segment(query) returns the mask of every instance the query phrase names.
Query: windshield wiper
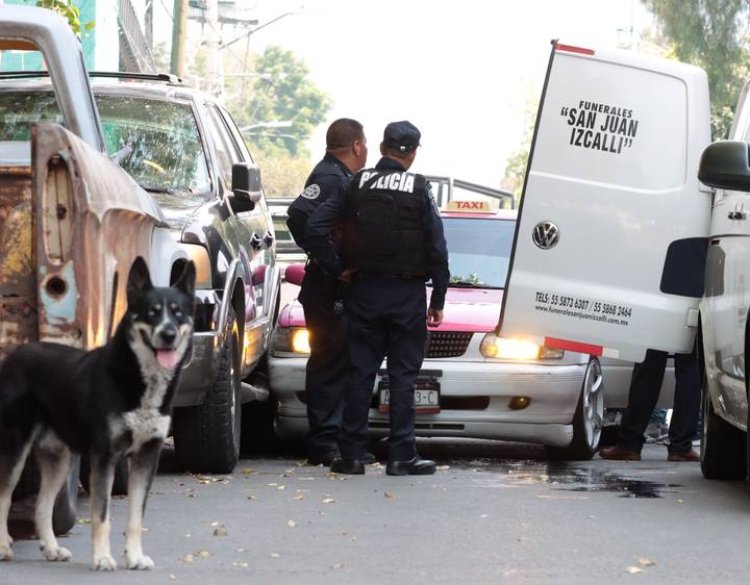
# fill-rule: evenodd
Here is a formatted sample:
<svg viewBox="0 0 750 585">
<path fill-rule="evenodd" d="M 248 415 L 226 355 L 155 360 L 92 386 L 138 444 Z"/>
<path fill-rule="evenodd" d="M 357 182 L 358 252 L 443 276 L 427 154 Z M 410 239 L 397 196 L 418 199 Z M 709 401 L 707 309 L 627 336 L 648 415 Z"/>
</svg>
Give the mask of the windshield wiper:
<svg viewBox="0 0 750 585">
<path fill-rule="evenodd" d="M 504 287 L 492 286 L 486 284 L 480 283 L 476 283 L 461 281 L 456 281 L 452 282 L 449 282 L 448 287 L 463 288 L 471 288 L 494 289 L 500 289 Z"/>
<path fill-rule="evenodd" d="M 156 186 L 144 184 L 139 184 L 144 190 L 155 193 L 161 193 L 174 194 L 178 191 L 171 187 L 166 187 Z"/>
</svg>

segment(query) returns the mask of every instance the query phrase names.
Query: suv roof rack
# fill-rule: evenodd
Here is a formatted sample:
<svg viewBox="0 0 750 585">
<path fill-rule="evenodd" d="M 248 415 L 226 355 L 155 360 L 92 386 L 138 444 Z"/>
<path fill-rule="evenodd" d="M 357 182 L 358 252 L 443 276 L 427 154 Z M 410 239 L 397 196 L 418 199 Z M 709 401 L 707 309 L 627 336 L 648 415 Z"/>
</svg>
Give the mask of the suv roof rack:
<svg viewBox="0 0 750 585">
<path fill-rule="evenodd" d="M 182 84 L 182 78 L 176 75 L 165 73 L 122 72 L 106 71 L 90 71 L 88 76 L 92 77 L 109 78 L 130 79 L 146 80 L 155 81 L 163 81 L 172 84 Z"/>
<path fill-rule="evenodd" d="M 117 72 L 89 71 L 89 77 L 109 78 L 130 79 L 161 81 L 177 85 L 182 84 L 182 78 L 172 74 L 163 73 Z M 0 78 L 5 79 L 21 79 L 42 78 L 49 77 L 49 71 L 0 71 Z"/>
</svg>

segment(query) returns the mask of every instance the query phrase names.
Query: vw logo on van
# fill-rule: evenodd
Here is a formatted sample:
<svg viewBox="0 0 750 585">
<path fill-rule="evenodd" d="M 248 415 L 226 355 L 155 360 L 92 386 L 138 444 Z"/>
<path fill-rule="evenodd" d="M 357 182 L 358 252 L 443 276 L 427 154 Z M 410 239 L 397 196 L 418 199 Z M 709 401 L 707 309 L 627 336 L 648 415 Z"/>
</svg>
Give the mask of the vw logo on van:
<svg viewBox="0 0 750 585">
<path fill-rule="evenodd" d="M 544 250 L 548 250 L 554 247 L 558 243 L 559 237 L 559 231 L 557 227 L 554 223 L 547 221 L 541 222 L 534 227 L 532 235 L 532 239 L 536 246 Z"/>
</svg>

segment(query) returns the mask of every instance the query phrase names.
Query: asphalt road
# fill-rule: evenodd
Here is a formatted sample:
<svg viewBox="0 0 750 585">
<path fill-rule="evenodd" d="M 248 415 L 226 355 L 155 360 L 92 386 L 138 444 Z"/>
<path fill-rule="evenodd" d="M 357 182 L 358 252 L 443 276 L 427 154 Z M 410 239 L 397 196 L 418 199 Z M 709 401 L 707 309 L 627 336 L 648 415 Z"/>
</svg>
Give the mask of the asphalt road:
<svg viewBox="0 0 750 585">
<path fill-rule="evenodd" d="M 86 496 L 81 496 L 80 522 L 63 542 L 74 554 L 72 563 L 43 562 L 35 540 L 16 540 L 14 561 L 0 564 L 0 582 L 4 585 L 115 583 L 122 584 L 178 583 L 197 584 L 357 584 L 638 583 L 747 583 L 750 566 L 746 550 L 750 537 L 750 490 L 745 482 L 711 482 L 703 479 L 697 463 L 668 463 L 664 446 L 646 446 L 643 462 L 610 462 L 597 458 L 589 462 L 549 463 L 540 447 L 499 442 L 419 440 L 420 454 L 437 459 L 440 466 L 435 476 L 397 478 L 386 476 L 382 465 L 369 466 L 365 477 L 332 476 L 325 467 L 306 466 L 292 454 L 271 458 L 243 460 L 231 476 L 204 476 L 182 473 L 175 468 L 173 453 L 167 448 L 148 503 L 144 548 L 157 564 L 152 572 L 119 571 L 113 575 L 90 571 L 91 553 Z M 113 552 L 123 551 L 126 500 L 118 497 L 113 504 Z M 383 445 L 377 444 L 374 451 L 383 456 Z"/>
</svg>

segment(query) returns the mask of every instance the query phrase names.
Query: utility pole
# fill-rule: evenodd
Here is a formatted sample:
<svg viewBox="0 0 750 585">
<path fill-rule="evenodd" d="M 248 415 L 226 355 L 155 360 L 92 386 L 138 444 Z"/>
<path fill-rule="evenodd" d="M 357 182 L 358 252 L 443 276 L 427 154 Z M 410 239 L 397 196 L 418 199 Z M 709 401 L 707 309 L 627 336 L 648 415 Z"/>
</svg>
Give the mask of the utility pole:
<svg viewBox="0 0 750 585">
<path fill-rule="evenodd" d="M 153 0 L 146 0 L 145 15 L 144 21 L 144 25 L 146 40 L 149 51 L 153 52 Z"/>
<path fill-rule="evenodd" d="M 171 58 L 170 72 L 180 77 L 184 77 L 185 47 L 185 39 L 187 31 L 188 0 L 175 0 L 174 5 L 174 17 Z"/>
</svg>

